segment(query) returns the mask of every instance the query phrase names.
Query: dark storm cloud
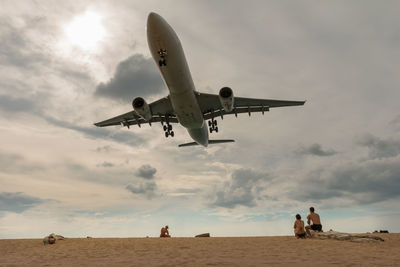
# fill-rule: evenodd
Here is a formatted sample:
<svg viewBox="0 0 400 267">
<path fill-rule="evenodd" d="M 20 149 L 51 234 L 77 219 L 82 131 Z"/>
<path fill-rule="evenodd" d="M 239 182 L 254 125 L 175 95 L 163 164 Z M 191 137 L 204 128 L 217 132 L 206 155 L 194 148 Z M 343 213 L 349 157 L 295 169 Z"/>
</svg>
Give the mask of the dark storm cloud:
<svg viewBox="0 0 400 267">
<path fill-rule="evenodd" d="M 394 157 L 400 154 L 400 140 L 390 139 L 388 139 L 384 140 L 369 134 L 367 134 L 357 139 L 357 143 L 360 145 L 365 146 L 369 148 L 369 156 L 374 159 L 377 158 L 381 158 Z"/>
<path fill-rule="evenodd" d="M 295 154 L 300 154 L 318 156 L 322 156 L 320 157 L 327 156 L 331 156 L 336 154 L 337 152 L 331 149 L 328 149 L 324 150 L 320 144 L 315 143 L 307 147 L 301 147 L 295 151 L 297 153 Z"/>
<path fill-rule="evenodd" d="M 141 165 L 143 166 L 139 167 L 135 174 L 140 177 L 146 179 L 153 179 L 156 172 L 157 172 L 156 168 L 154 168 L 151 166 L 147 164 L 145 165 Z"/>
<path fill-rule="evenodd" d="M 59 120 L 49 117 L 45 117 L 46 121 L 56 126 L 77 131 L 82 133 L 89 138 L 93 138 L 95 139 L 99 138 L 101 139 L 112 140 L 116 142 L 126 144 L 132 146 L 137 146 L 142 145 L 147 143 L 147 141 L 133 133 L 128 131 L 119 131 L 114 133 L 107 129 L 94 126 L 86 127 L 80 126 L 64 121 Z"/>
<path fill-rule="evenodd" d="M 127 185 L 126 188 L 129 191 L 133 194 L 136 195 L 142 195 L 146 197 L 147 199 L 151 199 L 156 196 L 156 193 L 157 187 L 156 183 L 152 181 L 147 181 L 149 182 L 142 182 L 136 185 L 130 184 Z"/>
<path fill-rule="evenodd" d="M 337 197 L 342 199 L 346 199 L 358 204 L 366 204 L 383 201 L 400 197 L 400 160 L 396 158 L 389 158 L 382 160 L 372 160 L 355 164 L 350 164 L 339 166 L 334 169 L 311 173 L 304 179 L 300 179 L 295 185 L 296 189 L 301 188 L 301 190 L 293 190 L 290 197 L 296 200 L 302 201 L 327 200 Z"/>
<path fill-rule="evenodd" d="M 1 192 L 0 195 L 0 211 L 8 211 L 13 212 L 20 213 L 28 209 L 38 205 L 44 202 L 46 202 L 45 201 L 39 198 L 33 197 L 25 194 L 21 192 Z"/>
<path fill-rule="evenodd" d="M 142 54 L 135 54 L 124 61 L 120 62 L 115 72 L 114 77 L 110 79 L 107 83 L 101 83 L 97 86 L 95 94 L 99 96 L 123 100 L 127 99 L 132 100 L 136 97 L 140 96 L 142 97 L 146 97 L 158 94 L 163 92 L 164 86 L 160 75 L 152 58 L 145 59 Z"/>
<path fill-rule="evenodd" d="M 233 208 L 239 205 L 250 207 L 253 207 L 257 205 L 256 200 L 258 199 L 260 191 L 263 189 L 263 184 L 271 180 L 271 178 L 268 174 L 256 172 L 250 169 L 239 169 L 232 173 L 230 180 L 224 183 L 222 188 L 215 193 L 216 195 L 215 201 L 211 205 L 216 207 Z"/>
</svg>

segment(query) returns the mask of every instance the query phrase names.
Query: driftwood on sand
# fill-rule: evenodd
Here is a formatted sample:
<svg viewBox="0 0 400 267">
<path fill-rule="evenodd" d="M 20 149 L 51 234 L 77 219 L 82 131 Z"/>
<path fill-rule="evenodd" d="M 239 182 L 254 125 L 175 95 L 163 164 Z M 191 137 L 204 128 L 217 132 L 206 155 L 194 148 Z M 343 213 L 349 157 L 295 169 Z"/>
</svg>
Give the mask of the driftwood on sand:
<svg viewBox="0 0 400 267">
<path fill-rule="evenodd" d="M 197 235 L 194 237 L 210 237 L 210 233 L 204 233 L 202 234 Z"/>
<path fill-rule="evenodd" d="M 385 240 L 382 238 L 377 236 L 362 234 L 353 234 L 338 232 L 331 230 L 326 232 L 322 232 L 310 231 L 312 236 L 312 238 L 321 239 L 329 239 L 344 240 L 354 242 L 375 242 L 379 241 L 383 242 Z"/>
<path fill-rule="evenodd" d="M 63 236 L 54 234 L 55 233 L 51 233 L 51 234 L 43 238 L 43 243 L 44 245 L 51 244 L 55 244 L 56 240 L 64 240 L 65 238 Z"/>
</svg>

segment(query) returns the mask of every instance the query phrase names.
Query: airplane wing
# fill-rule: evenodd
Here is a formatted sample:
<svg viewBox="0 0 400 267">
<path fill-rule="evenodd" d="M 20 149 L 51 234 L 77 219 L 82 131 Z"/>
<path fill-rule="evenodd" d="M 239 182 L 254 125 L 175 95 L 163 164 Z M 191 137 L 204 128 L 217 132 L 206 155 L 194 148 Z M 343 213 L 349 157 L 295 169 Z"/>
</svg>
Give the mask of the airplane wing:
<svg viewBox="0 0 400 267">
<path fill-rule="evenodd" d="M 144 119 L 133 110 L 123 114 L 117 116 L 94 124 L 99 127 L 103 127 L 115 125 L 121 125 L 125 126 L 136 125 L 140 126 L 142 124 L 156 122 L 164 122 L 168 121 L 170 123 L 178 123 L 178 121 L 168 97 L 160 99 L 149 104 L 150 109 L 152 114 L 152 117 L 149 122 Z"/>
<path fill-rule="evenodd" d="M 295 106 L 304 105 L 305 101 L 290 101 L 284 100 L 262 99 L 249 98 L 239 97 L 234 97 L 234 108 L 231 112 L 226 112 L 222 107 L 218 95 L 212 94 L 202 93 L 196 92 L 196 96 L 201 109 L 203 113 L 204 119 L 208 120 L 214 117 L 226 115 L 244 113 L 248 113 L 249 115 L 253 112 L 261 112 L 263 113 L 271 108 L 289 106 Z"/>
</svg>

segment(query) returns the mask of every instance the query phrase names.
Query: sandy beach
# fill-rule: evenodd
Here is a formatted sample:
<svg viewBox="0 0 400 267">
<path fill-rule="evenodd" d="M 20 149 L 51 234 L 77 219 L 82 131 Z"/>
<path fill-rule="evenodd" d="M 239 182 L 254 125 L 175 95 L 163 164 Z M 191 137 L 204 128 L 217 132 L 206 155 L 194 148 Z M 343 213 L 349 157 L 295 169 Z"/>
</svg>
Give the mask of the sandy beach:
<svg viewBox="0 0 400 267">
<path fill-rule="evenodd" d="M 331 265 L 344 266 L 399 266 L 400 234 L 374 234 L 383 238 L 386 242 L 377 242 L 359 243 L 347 241 L 310 239 L 300 240 L 290 236 L 268 237 L 222 237 L 200 238 L 104 238 L 70 238 L 58 241 L 53 245 L 43 246 L 42 239 L 6 239 L 0 240 L 0 266 L 7 266 L 207 266 L 211 265 L 218 266 L 323 266 Z"/>
</svg>

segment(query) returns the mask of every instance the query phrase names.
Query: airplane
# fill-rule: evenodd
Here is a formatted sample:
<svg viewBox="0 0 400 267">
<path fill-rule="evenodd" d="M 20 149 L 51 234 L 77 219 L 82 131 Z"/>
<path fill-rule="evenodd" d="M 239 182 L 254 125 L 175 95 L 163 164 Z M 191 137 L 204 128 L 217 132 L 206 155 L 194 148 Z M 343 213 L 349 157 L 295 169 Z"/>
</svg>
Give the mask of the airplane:
<svg viewBox="0 0 400 267">
<path fill-rule="evenodd" d="M 211 144 L 235 142 L 231 139 L 217 140 L 209 140 L 209 133 L 218 132 L 217 120 L 214 118 L 234 114 L 237 118 L 237 114 L 244 113 L 260 112 L 263 114 L 271 108 L 287 106 L 295 106 L 304 105 L 305 101 L 293 101 L 266 99 L 259 99 L 239 97 L 234 97 L 233 90 L 228 87 L 221 88 L 218 95 L 214 94 L 202 93 L 196 91 L 180 40 L 171 26 L 158 14 L 152 12 L 148 15 L 147 24 L 147 36 L 149 48 L 153 58 L 169 91 L 169 95 L 149 104 L 141 97 L 137 97 L 132 101 L 133 110 L 121 115 L 96 123 L 95 126 L 102 127 L 116 125 L 121 125 L 128 128 L 133 125 L 151 124 L 155 122 L 161 122 L 166 137 L 174 137 L 171 123 L 178 123 L 185 127 L 191 137 L 195 142 L 180 144 L 179 147 L 199 145 L 206 147 Z M 208 128 L 206 123 L 208 119 Z"/>
</svg>

